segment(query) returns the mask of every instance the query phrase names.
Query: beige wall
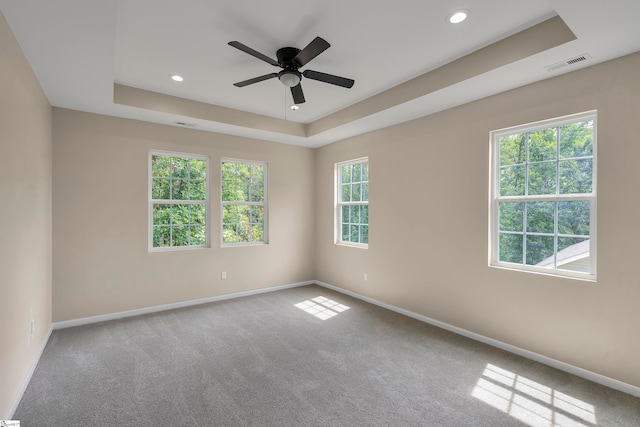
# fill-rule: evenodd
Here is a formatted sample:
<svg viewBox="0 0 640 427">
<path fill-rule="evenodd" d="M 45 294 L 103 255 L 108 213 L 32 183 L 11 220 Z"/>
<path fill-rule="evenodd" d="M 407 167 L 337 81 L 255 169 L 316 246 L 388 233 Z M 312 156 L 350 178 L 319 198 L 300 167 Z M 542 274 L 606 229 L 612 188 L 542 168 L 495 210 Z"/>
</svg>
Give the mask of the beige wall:
<svg viewBox="0 0 640 427">
<path fill-rule="evenodd" d="M 40 350 L 51 326 L 51 196 L 51 152 L 51 108 L 5 19 L 0 12 L 0 125 L 0 419 L 7 417 L 29 370 Z M 30 333 L 32 319 L 34 323 L 34 335 Z"/>
<path fill-rule="evenodd" d="M 640 112 L 640 54 L 633 55 L 504 93 L 434 115 L 320 148 L 316 157 L 317 219 L 316 279 L 408 310 L 640 387 L 640 309 L 640 278 L 636 270 L 640 232 L 640 197 L 636 194 L 640 181 L 638 123 Z M 489 134 L 491 130 L 593 109 L 598 109 L 598 282 L 594 283 L 497 269 L 488 267 L 488 216 Z M 368 155 L 370 164 L 370 244 L 367 250 L 333 245 L 333 171 L 334 163 Z"/>
<path fill-rule="evenodd" d="M 315 153 L 312 149 L 266 142 L 54 108 L 53 205 L 54 226 L 53 321 L 73 319 L 310 280 L 314 278 L 314 164 Z M 148 252 L 148 153 L 150 149 L 207 155 L 211 157 L 212 248 L 159 252 Z M 220 161 L 222 157 L 268 162 L 269 245 L 220 248 Z M 227 271 L 228 279 L 221 280 L 221 271 Z"/>
</svg>

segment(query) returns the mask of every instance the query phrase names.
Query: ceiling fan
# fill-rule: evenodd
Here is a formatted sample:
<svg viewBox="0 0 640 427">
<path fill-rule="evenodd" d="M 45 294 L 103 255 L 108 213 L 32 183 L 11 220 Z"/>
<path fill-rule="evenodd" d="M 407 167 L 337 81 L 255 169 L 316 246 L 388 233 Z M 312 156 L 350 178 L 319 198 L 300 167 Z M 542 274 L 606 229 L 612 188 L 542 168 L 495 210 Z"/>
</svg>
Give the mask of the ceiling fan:
<svg viewBox="0 0 640 427">
<path fill-rule="evenodd" d="M 292 47 L 286 47 L 279 49 L 276 53 L 277 61 L 237 41 L 232 41 L 227 44 L 253 56 L 274 66 L 282 68 L 282 72 L 272 73 L 235 83 L 234 86 L 238 87 L 242 87 L 277 77 L 285 86 L 290 87 L 294 102 L 297 104 L 305 103 L 305 99 L 300 82 L 303 76 L 307 78 L 347 88 L 351 88 L 354 84 L 354 80 L 312 70 L 306 70 L 301 73 L 299 69 L 303 67 L 321 53 L 331 46 L 328 42 L 320 37 L 317 37 L 302 50 Z"/>
</svg>

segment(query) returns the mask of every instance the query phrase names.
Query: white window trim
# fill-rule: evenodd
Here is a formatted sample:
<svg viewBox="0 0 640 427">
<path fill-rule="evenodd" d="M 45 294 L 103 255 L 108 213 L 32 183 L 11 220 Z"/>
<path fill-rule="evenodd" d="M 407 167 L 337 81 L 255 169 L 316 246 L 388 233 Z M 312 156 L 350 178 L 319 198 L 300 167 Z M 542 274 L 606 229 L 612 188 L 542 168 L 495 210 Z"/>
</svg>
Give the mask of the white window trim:
<svg viewBox="0 0 640 427">
<path fill-rule="evenodd" d="M 148 248 L 149 252 L 157 252 L 176 251 L 200 249 L 211 247 L 211 231 L 210 224 L 211 220 L 210 205 L 210 157 L 208 156 L 185 153 L 155 150 L 149 150 L 148 157 Z M 203 204 L 202 201 L 152 199 L 152 185 L 153 181 L 152 170 L 152 160 L 154 155 L 185 158 L 203 160 L 206 162 L 206 199 Z M 205 206 L 205 231 L 206 237 L 204 245 L 179 246 L 159 247 L 153 247 L 153 205 L 158 203 L 169 204 L 202 204 Z"/>
<path fill-rule="evenodd" d="M 490 181 L 489 204 L 489 266 L 498 268 L 535 273 L 552 276 L 577 279 L 594 282 L 596 281 L 597 249 L 597 144 L 597 109 L 584 112 L 497 130 L 490 132 Z M 499 197 L 499 182 L 500 160 L 498 155 L 499 151 L 499 141 L 501 137 L 522 132 L 532 132 L 543 129 L 565 125 L 586 120 L 593 120 L 593 146 L 592 193 L 588 195 L 581 194 L 522 196 L 505 196 Z M 586 273 L 567 270 L 552 269 L 528 265 L 503 262 L 498 260 L 499 248 L 498 228 L 499 230 L 498 205 L 500 201 L 528 202 L 545 201 L 566 201 L 568 200 L 588 200 L 590 204 L 590 273 Z"/>
<path fill-rule="evenodd" d="M 345 165 L 354 164 L 365 162 L 369 163 L 369 157 L 362 157 L 356 159 L 335 163 L 334 168 L 334 242 L 336 245 L 352 247 L 364 249 L 368 249 L 369 243 L 349 242 L 341 241 L 342 234 L 341 211 L 341 206 L 360 205 L 369 205 L 369 200 L 357 202 L 341 202 L 341 181 L 340 168 Z M 369 194 L 371 189 L 369 184 L 368 190 Z"/>
<path fill-rule="evenodd" d="M 220 230 L 220 247 L 223 248 L 243 247 L 252 246 L 261 246 L 269 244 L 268 221 L 268 162 L 245 160 L 246 159 L 229 158 L 225 157 L 220 159 L 220 222 L 219 226 Z M 264 220 L 263 241 L 249 242 L 223 243 L 224 213 L 224 206 L 227 204 L 237 204 L 234 202 L 228 202 L 222 201 L 223 172 L 222 163 L 238 163 L 263 166 L 264 168 L 264 202 L 241 202 L 249 206 L 263 206 L 264 214 Z"/>
</svg>

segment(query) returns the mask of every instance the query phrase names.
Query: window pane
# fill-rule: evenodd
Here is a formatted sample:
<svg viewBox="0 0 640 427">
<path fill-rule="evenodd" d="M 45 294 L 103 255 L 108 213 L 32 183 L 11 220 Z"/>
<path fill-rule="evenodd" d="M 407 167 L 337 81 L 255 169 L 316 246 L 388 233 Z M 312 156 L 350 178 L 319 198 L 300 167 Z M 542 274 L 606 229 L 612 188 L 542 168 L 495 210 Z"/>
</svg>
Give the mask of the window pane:
<svg viewBox="0 0 640 427">
<path fill-rule="evenodd" d="M 264 223 L 264 208 L 261 206 L 252 206 L 250 210 L 251 210 L 251 222 L 254 224 L 260 224 Z"/>
<path fill-rule="evenodd" d="M 538 233 L 554 233 L 554 216 L 555 202 L 533 202 L 526 204 L 527 208 L 527 232 Z"/>
<path fill-rule="evenodd" d="M 238 182 L 245 183 L 249 183 L 250 179 L 250 171 L 251 165 L 242 163 L 237 163 L 236 166 L 236 174 Z"/>
<path fill-rule="evenodd" d="M 345 202 L 351 201 L 351 185 L 349 184 L 343 184 L 342 187 L 342 201 Z"/>
<path fill-rule="evenodd" d="M 173 205 L 171 209 L 171 220 L 173 225 L 178 225 L 189 224 L 189 205 L 180 204 L 178 205 Z M 174 233 L 175 235 L 175 230 Z"/>
<path fill-rule="evenodd" d="M 222 192 L 222 201 L 235 201 L 237 200 L 236 195 L 236 188 L 235 181 L 233 182 L 229 182 L 225 181 L 224 183 L 223 181 Z"/>
<path fill-rule="evenodd" d="M 359 234 L 359 226 L 357 225 L 351 225 L 350 241 L 352 242 L 356 242 L 356 243 L 360 241 Z"/>
<path fill-rule="evenodd" d="M 260 165 L 253 165 L 251 169 L 251 181 L 256 184 L 261 185 L 263 184 L 264 180 L 264 166 Z"/>
<path fill-rule="evenodd" d="M 189 226 L 190 236 L 190 241 L 191 245 L 204 245 L 206 242 L 206 235 L 204 226 Z"/>
<path fill-rule="evenodd" d="M 153 247 L 166 247 L 170 246 L 170 226 L 158 226 L 153 228 Z"/>
<path fill-rule="evenodd" d="M 341 241 L 345 241 L 348 242 L 350 237 L 350 226 L 347 224 L 343 224 L 342 227 L 342 236 Z"/>
<path fill-rule="evenodd" d="M 172 165 L 171 172 L 171 178 L 189 178 L 189 159 L 176 157 L 172 157 L 171 160 Z"/>
<path fill-rule="evenodd" d="M 361 176 L 362 169 L 362 165 L 363 164 L 359 163 L 353 165 L 352 174 L 352 182 L 361 182 L 362 174 Z"/>
<path fill-rule="evenodd" d="M 255 202 L 263 202 L 264 200 L 264 187 L 262 183 L 252 183 L 250 189 L 251 192 L 250 197 L 250 201 Z"/>
<path fill-rule="evenodd" d="M 236 233 L 236 225 L 234 224 L 224 224 L 223 227 L 223 243 L 235 243 L 237 242 Z"/>
<path fill-rule="evenodd" d="M 163 199 L 167 200 L 170 199 L 170 180 L 167 178 L 153 178 L 152 181 L 152 199 Z"/>
<path fill-rule="evenodd" d="M 172 196 L 171 199 L 176 200 L 188 200 L 189 196 L 189 185 L 187 180 L 181 179 L 171 179 L 171 192 Z"/>
<path fill-rule="evenodd" d="M 189 246 L 189 227 L 183 226 L 176 226 L 172 228 L 172 246 Z"/>
<path fill-rule="evenodd" d="M 554 162 L 547 163 L 533 164 L 529 165 L 528 188 L 528 195 L 556 194 L 556 163 Z"/>
<path fill-rule="evenodd" d="M 368 190 L 368 183 L 366 182 L 362 184 L 362 201 L 368 201 L 368 195 L 369 197 Z"/>
<path fill-rule="evenodd" d="M 171 217 L 171 205 L 161 204 L 153 204 L 153 225 L 157 225 L 170 224 Z"/>
<path fill-rule="evenodd" d="M 560 183 L 560 194 L 569 194 L 592 193 L 592 159 L 584 159 L 582 160 L 568 160 L 559 162 L 560 175 L 559 179 Z"/>
<path fill-rule="evenodd" d="M 250 223 L 250 207 L 245 205 L 238 205 L 238 225 L 236 230 L 237 234 L 237 242 L 251 242 Z"/>
<path fill-rule="evenodd" d="M 590 205 L 589 201 L 570 201 L 568 202 L 558 202 L 558 234 L 564 234 L 590 236 Z"/>
<path fill-rule="evenodd" d="M 559 237 L 558 240 L 557 267 L 559 269 L 575 271 L 588 272 L 590 271 L 590 239 L 566 237 Z"/>
<path fill-rule="evenodd" d="M 500 196 L 517 196 L 524 195 L 525 183 L 525 166 L 512 166 L 500 169 Z"/>
<path fill-rule="evenodd" d="M 500 166 L 523 164 L 525 162 L 526 150 L 525 152 L 526 146 L 525 144 L 526 140 L 526 134 L 516 134 L 500 138 Z"/>
<path fill-rule="evenodd" d="M 499 236 L 499 261 L 522 264 L 523 260 L 523 236 L 520 234 L 501 234 Z"/>
<path fill-rule="evenodd" d="M 341 175 L 342 179 L 341 182 L 344 183 L 350 183 L 351 181 L 351 165 L 346 165 L 341 167 Z"/>
<path fill-rule="evenodd" d="M 251 238 L 251 226 L 249 222 L 245 222 L 241 217 L 241 220 L 237 227 L 237 242 L 247 243 L 252 241 Z"/>
<path fill-rule="evenodd" d="M 264 240 L 264 228 L 263 224 L 254 224 L 252 228 L 252 240 L 255 242 L 263 242 Z"/>
<path fill-rule="evenodd" d="M 589 156 L 593 156 L 593 120 L 592 120 L 569 124 L 560 127 L 560 158 L 572 158 Z"/>
<path fill-rule="evenodd" d="M 190 223 L 193 224 L 202 224 L 202 225 L 206 223 L 206 205 L 190 205 Z"/>
<path fill-rule="evenodd" d="M 344 223 L 349 223 L 350 221 L 350 207 L 348 206 L 342 206 L 341 210 L 342 210 L 341 222 Z"/>
<path fill-rule="evenodd" d="M 237 220 L 237 206 L 235 205 L 224 205 L 223 208 L 223 223 L 228 224 L 236 224 Z"/>
<path fill-rule="evenodd" d="M 524 204 L 520 203 L 502 202 L 504 203 L 499 203 L 499 231 L 523 231 L 523 226 Z"/>
<path fill-rule="evenodd" d="M 249 183 L 247 182 L 240 182 L 235 188 L 235 200 L 240 201 L 249 201 Z"/>
<path fill-rule="evenodd" d="M 527 251 L 526 249 L 526 264 L 533 265 L 540 263 L 549 257 L 552 257 L 554 253 L 554 236 L 534 236 L 528 235 L 526 238 Z"/>
<path fill-rule="evenodd" d="M 351 206 L 350 213 L 350 222 L 353 224 L 359 224 L 360 222 L 360 206 Z"/>
<path fill-rule="evenodd" d="M 190 179 L 195 180 L 204 180 L 206 177 L 206 161 L 197 159 L 188 159 L 189 167 L 189 175 Z"/>
<path fill-rule="evenodd" d="M 368 162 L 364 162 L 363 164 L 362 162 L 362 181 L 364 182 L 368 182 L 368 170 L 369 170 L 368 166 Z"/>
<path fill-rule="evenodd" d="M 360 228 L 362 228 L 362 243 L 368 244 L 368 225 L 364 225 Z"/>
<path fill-rule="evenodd" d="M 368 224 L 368 205 L 363 205 L 362 208 L 361 224 Z"/>
<path fill-rule="evenodd" d="M 352 200 L 355 201 L 361 201 L 361 184 L 353 184 L 352 187 Z"/>
<path fill-rule="evenodd" d="M 206 181 L 202 180 L 192 180 L 189 182 L 190 186 L 190 200 L 206 200 Z"/>
<path fill-rule="evenodd" d="M 557 141 L 556 136 L 556 128 L 548 128 L 529 133 L 529 157 L 528 162 L 537 162 L 556 159 L 556 145 Z"/>
<path fill-rule="evenodd" d="M 228 182 L 232 183 L 236 181 L 237 175 L 235 165 L 234 163 L 222 163 L 222 181 L 224 182 Z"/>
<path fill-rule="evenodd" d="M 152 157 L 152 177 L 169 177 L 171 168 L 171 164 L 170 157 L 166 156 L 154 155 Z"/>
</svg>

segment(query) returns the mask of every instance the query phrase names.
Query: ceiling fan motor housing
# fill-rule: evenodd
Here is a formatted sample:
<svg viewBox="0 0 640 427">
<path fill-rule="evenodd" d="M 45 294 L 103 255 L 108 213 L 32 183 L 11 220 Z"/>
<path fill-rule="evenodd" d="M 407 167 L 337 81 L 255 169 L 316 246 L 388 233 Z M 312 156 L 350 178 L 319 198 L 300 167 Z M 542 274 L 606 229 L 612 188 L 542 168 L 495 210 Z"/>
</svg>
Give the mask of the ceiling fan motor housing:
<svg viewBox="0 0 640 427">
<path fill-rule="evenodd" d="M 300 52 L 300 49 L 292 47 L 286 47 L 279 49 L 276 53 L 278 63 L 285 71 L 290 70 L 298 70 L 299 65 L 294 59 L 296 55 Z"/>
</svg>

